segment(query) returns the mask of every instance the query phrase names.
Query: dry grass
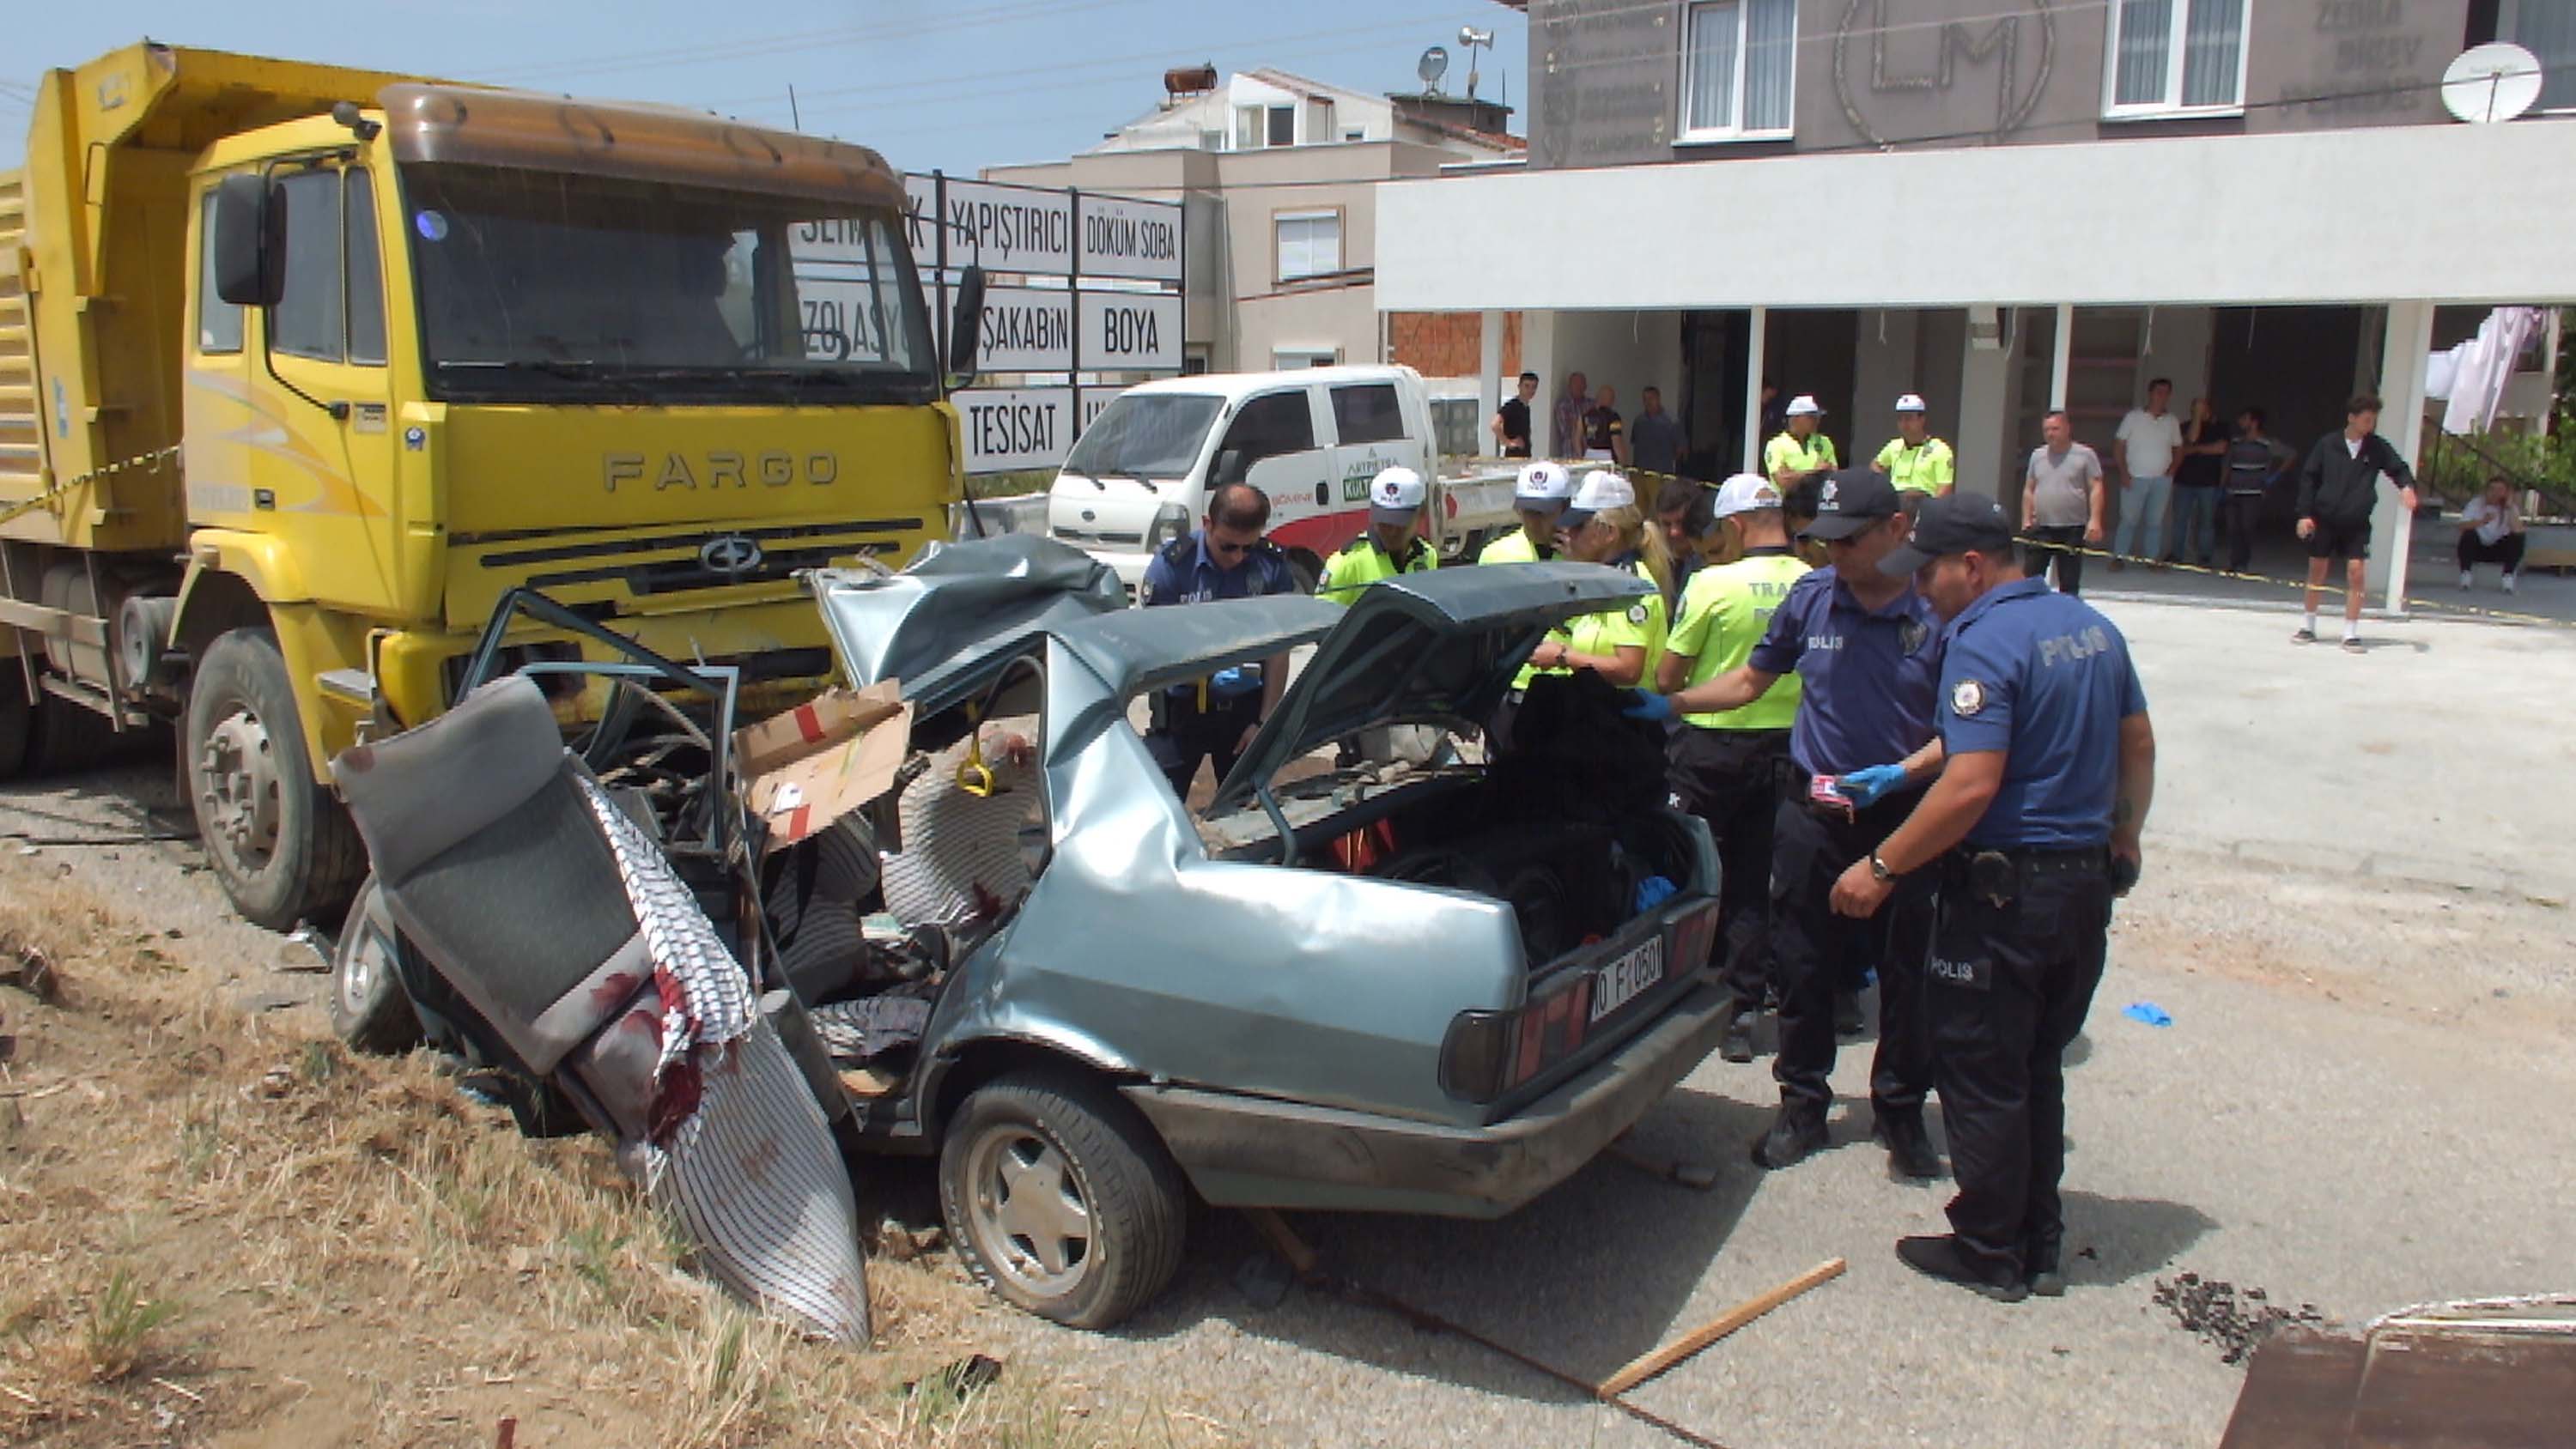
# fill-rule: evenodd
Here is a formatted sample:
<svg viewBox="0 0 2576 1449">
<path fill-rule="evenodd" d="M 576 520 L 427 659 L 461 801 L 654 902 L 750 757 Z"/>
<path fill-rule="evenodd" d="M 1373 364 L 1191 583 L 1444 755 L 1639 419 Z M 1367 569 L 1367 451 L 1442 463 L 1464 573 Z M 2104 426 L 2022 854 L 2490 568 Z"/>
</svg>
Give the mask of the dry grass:
<svg viewBox="0 0 2576 1449">
<path fill-rule="evenodd" d="M 250 1018 L 66 884 L 0 862 L 0 945 L 37 945 L 57 968 L 62 992 L 51 1006 L 11 990 L 0 1001 L 20 1042 L 0 1095 L 0 1444 L 190 1443 L 492 1445 L 509 1419 L 515 1444 L 938 1446 L 979 1449 L 1239 1442 L 1201 1418 L 1148 1406 L 1081 1409 L 1071 1388 L 1018 1372 L 962 1401 L 928 1379 L 972 1348 L 976 1316 L 999 1311 L 957 1278 L 949 1259 L 870 1264 L 879 1343 L 863 1354 L 803 1340 L 680 1271 L 684 1245 L 590 1138 L 536 1143 L 455 1092 L 423 1054 L 395 1061 L 355 1057 L 321 1035 L 310 1012 Z"/>
</svg>

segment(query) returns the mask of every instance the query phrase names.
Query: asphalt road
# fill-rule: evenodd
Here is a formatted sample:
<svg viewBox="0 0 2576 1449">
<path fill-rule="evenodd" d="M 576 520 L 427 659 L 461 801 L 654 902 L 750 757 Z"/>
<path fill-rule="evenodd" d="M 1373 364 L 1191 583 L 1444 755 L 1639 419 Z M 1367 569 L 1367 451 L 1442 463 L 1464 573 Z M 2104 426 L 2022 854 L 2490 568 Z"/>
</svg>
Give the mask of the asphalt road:
<svg viewBox="0 0 2576 1449">
<path fill-rule="evenodd" d="M 1708 1062 L 1639 1126 L 1638 1146 L 1713 1164 L 1717 1186 L 1696 1192 L 1602 1160 L 1512 1218 L 1490 1223 L 1304 1215 L 1291 1220 L 1337 1270 L 1590 1379 L 1831 1256 L 1850 1271 L 1634 1392 L 1637 1402 L 1730 1446 L 2215 1444 L 2243 1375 L 2151 1301 L 2156 1279 L 2191 1270 L 2350 1322 L 2430 1298 L 2576 1288 L 2576 1215 L 2565 1210 L 2566 1164 L 2575 1160 L 2576 838 L 2566 827 L 2576 631 L 2457 623 L 2376 624 L 2370 654 L 2288 645 L 2285 615 L 2119 600 L 2109 610 L 2134 640 L 2163 744 L 2146 879 L 2115 925 L 2111 965 L 2070 1078 L 2069 1296 L 2003 1307 L 1912 1275 L 1891 1256 L 1897 1235 L 1941 1230 L 1942 1190 L 1891 1183 L 1867 1138 L 1866 1047 L 1843 1053 L 1833 1151 L 1785 1174 L 1762 1175 L 1743 1155 L 1774 1101 L 1766 1067 Z M 1665 1436 L 1473 1345 L 1301 1288 L 1269 1307 L 1240 1282 L 1262 1245 L 1238 1217 L 1203 1213 L 1175 1287 L 1121 1333 L 1072 1334 L 997 1308 L 977 1319 L 978 1349 L 1117 1397 L 1203 1413 L 1255 1443 L 1290 1445 L 1652 1445 Z M 191 942 L 184 955 L 259 1007 L 319 1000 L 309 955 L 229 918 L 184 843 L 38 848 L 48 858 Z M 83 834 L 170 823 L 143 810 L 176 806 L 164 770 L 146 765 L 0 792 L 0 833 Z M 2155 1029 L 2120 1014 L 2143 1000 L 2174 1021 Z"/>
</svg>

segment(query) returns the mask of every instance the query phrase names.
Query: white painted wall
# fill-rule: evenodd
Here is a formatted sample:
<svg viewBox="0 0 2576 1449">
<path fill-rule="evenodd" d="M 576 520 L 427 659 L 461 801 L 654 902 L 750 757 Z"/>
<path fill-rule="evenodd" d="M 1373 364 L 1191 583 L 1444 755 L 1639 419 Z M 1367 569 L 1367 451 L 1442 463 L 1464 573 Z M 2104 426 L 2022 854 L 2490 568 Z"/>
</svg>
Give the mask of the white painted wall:
<svg viewBox="0 0 2576 1449">
<path fill-rule="evenodd" d="M 1668 165 L 1470 175 L 1390 184 L 1380 199 L 1380 304 L 1392 310 L 1506 309 L 1952 306 L 1978 302 L 2166 304 L 2363 302 L 2408 297 L 2445 301 L 2576 301 L 2576 117 L 2491 126 L 2406 126 L 2248 136 L 2143 137 L 2075 144 L 1780 157 Z M 1813 215 L 1819 197 L 1869 197 L 1874 213 L 1909 217 L 1904 227 L 1827 223 L 1805 227 L 1788 246 L 1776 228 L 1741 225 L 1744 216 Z M 2334 178 L 2373 188 L 2379 210 L 2362 215 L 2334 198 Z M 2031 205 L 2027 198 L 2081 198 L 2081 204 Z"/>
<path fill-rule="evenodd" d="M 1565 311 L 1554 314 L 1546 357 L 1536 362 L 1525 321 L 1524 364 L 1542 375 L 1540 417 L 1547 418 L 1570 370 L 1583 370 L 1594 393 L 1605 383 L 1617 389 L 1616 408 L 1627 419 L 1639 415 L 1642 388 L 1650 383 L 1661 388 L 1668 412 L 1675 408 L 1681 376 L 1680 313 L 1668 311 Z M 1534 422 L 1544 438 L 1546 422 Z"/>
</svg>

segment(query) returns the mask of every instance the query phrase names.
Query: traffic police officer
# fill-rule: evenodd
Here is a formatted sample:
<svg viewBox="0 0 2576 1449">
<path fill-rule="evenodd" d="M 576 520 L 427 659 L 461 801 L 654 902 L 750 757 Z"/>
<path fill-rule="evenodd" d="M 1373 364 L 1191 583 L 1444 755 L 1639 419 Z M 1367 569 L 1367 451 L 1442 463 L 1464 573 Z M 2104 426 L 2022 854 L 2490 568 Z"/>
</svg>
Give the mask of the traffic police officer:
<svg viewBox="0 0 2576 1449">
<path fill-rule="evenodd" d="M 1840 465 L 1833 442 L 1819 431 L 1824 411 L 1812 395 L 1800 394 L 1793 399 L 1786 410 L 1785 431 L 1771 438 L 1763 450 L 1763 470 L 1783 495 L 1785 510 L 1793 528 L 1803 528 L 1804 521 L 1816 515 L 1815 492 L 1825 475 Z"/>
<path fill-rule="evenodd" d="M 1550 634 L 1532 651 L 1531 662 L 1541 673 L 1589 669 L 1618 687 L 1644 687 L 1655 678 L 1667 631 L 1666 589 L 1672 562 L 1659 530 L 1651 528 L 1637 503 L 1633 486 L 1623 475 L 1604 469 L 1587 474 L 1561 520 L 1567 558 L 1632 570 L 1656 590 L 1625 609 L 1583 614 Z"/>
<path fill-rule="evenodd" d="M 1948 493 L 1955 484 L 1955 459 L 1951 446 L 1929 434 L 1925 400 L 1917 394 L 1901 394 L 1895 405 L 1900 435 L 1886 444 L 1869 466 L 1891 478 L 1909 515 L 1916 513 L 1924 499 Z"/>
<path fill-rule="evenodd" d="M 1782 676 L 1795 672 L 1803 683 L 1775 820 L 1771 924 L 1781 1037 L 1774 1071 L 1782 1101 L 1775 1123 L 1751 1148 L 1757 1165 L 1785 1169 L 1829 1144 L 1825 1122 L 1835 1053 L 1835 984 L 1874 965 L 1880 981 L 1879 1039 L 1872 1074 L 1873 1138 L 1888 1150 L 1893 1170 L 1908 1178 L 1934 1177 L 1941 1170 L 1921 1117 L 1933 1070 L 1920 999 L 1930 926 L 1932 881 L 1921 877 L 1901 883 L 1888 907 L 1864 922 L 1835 914 L 1829 897 L 1835 880 L 1897 827 L 1939 765 L 1932 717 L 1939 659 L 1937 617 L 1909 582 L 1881 573 L 1877 564 L 1903 543 L 1909 526 L 1888 479 L 1864 468 L 1826 474 L 1807 535 L 1825 541 L 1832 563 L 1797 580 L 1743 667 L 1667 697 L 1642 699 L 1636 712 L 1645 716 L 1740 709 L 1762 698 Z"/>
<path fill-rule="evenodd" d="M 1706 822 L 1717 844 L 1721 866 L 1720 972 L 1735 1001 L 1721 1053 L 1728 1061 L 1749 1062 L 1753 1056 L 1752 1034 L 1770 984 L 1769 892 L 1778 776 L 1787 763 L 1790 729 L 1798 707 L 1800 680 L 1791 674 L 1752 703 L 1735 710 L 1683 714 L 1668 741 L 1668 781 L 1676 801 Z M 1657 688 L 1668 693 L 1717 678 L 1742 666 L 1807 564 L 1792 554 L 1778 489 L 1756 474 L 1738 474 L 1717 490 L 1709 533 L 1725 563 L 1703 567 L 1689 577 L 1657 676 Z"/>
<path fill-rule="evenodd" d="M 1369 485 L 1370 527 L 1326 562 L 1316 595 L 1331 602 L 1348 605 L 1368 585 L 1399 574 L 1427 571 L 1437 567 L 1437 553 L 1416 532 L 1427 498 L 1427 486 L 1416 471 L 1398 465 L 1381 470 Z"/>
<path fill-rule="evenodd" d="M 1836 909 L 1863 917 L 1911 881 L 1938 875 L 1940 905 L 1927 991 L 1945 1119 L 1959 1190 L 1948 1209 L 1952 1234 L 1900 1239 L 1897 1254 L 1917 1270 L 2004 1301 L 2061 1293 L 2064 1050 L 2078 1033 L 2103 970 L 2112 899 L 2135 880 L 2153 784 L 2153 734 L 2138 678 L 2121 632 L 2091 606 L 2022 574 L 2006 514 L 1990 501 L 1956 495 L 1925 504 L 1911 545 L 1880 565 L 1892 575 L 1909 573 L 1949 626 L 1937 716 L 1946 760 L 1939 778 L 1900 828 L 1835 887 Z"/>
<path fill-rule="evenodd" d="M 1556 532 L 1572 495 L 1574 483 L 1562 464 L 1542 460 L 1521 467 L 1515 483 L 1514 507 L 1522 525 L 1519 530 L 1493 538 L 1479 553 L 1478 564 L 1524 563 L 1551 560 L 1557 556 Z"/>
<path fill-rule="evenodd" d="M 1143 605 L 1152 607 L 1295 592 L 1297 586 L 1284 553 L 1262 536 L 1271 514 L 1268 496 L 1248 485 L 1234 482 L 1214 490 L 1200 528 L 1162 548 L 1145 568 L 1141 589 Z M 1283 654 L 1260 663 L 1228 667 L 1209 677 L 1166 689 L 1157 695 L 1146 744 L 1184 801 L 1202 760 L 1210 761 L 1220 783 L 1285 687 L 1289 662 Z"/>
</svg>

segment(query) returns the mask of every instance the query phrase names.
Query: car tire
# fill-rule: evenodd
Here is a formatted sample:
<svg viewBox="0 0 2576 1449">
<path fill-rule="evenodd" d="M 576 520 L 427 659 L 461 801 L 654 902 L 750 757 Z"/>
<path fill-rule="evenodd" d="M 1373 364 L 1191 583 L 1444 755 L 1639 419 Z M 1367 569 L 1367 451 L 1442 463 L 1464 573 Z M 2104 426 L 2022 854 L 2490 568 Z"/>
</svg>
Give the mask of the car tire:
<svg viewBox="0 0 2576 1449">
<path fill-rule="evenodd" d="M 366 868 L 365 850 L 344 807 L 312 774 L 289 675 L 272 631 L 245 627 L 219 636 L 199 662 L 186 713 L 185 758 L 189 794 L 206 855 L 229 900 L 245 919 L 274 930 L 286 931 L 305 918 L 325 917 L 345 904 Z"/>
<path fill-rule="evenodd" d="M 1076 1328 L 1105 1329 L 1124 1320 L 1163 1289 L 1176 1271 L 1186 1231 L 1188 1192 L 1182 1174 L 1147 1122 L 1106 1085 L 1065 1073 L 1019 1073 L 998 1078 L 969 1094 L 945 1132 L 939 1171 L 940 1198 L 948 1234 L 971 1272 L 1002 1299 L 1039 1316 Z"/>
<path fill-rule="evenodd" d="M 361 886 L 335 946 L 327 1011 L 335 1033 L 352 1049 L 373 1054 L 398 1055 L 421 1043 L 425 1033 L 400 977 L 398 958 L 411 949 L 393 922 L 377 882 L 371 875 Z"/>
</svg>

